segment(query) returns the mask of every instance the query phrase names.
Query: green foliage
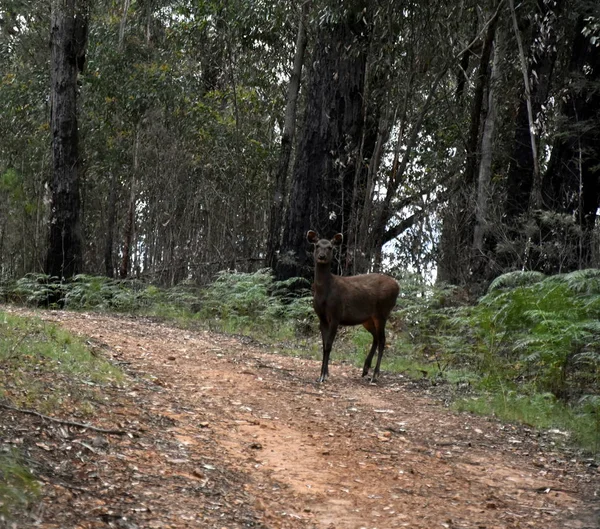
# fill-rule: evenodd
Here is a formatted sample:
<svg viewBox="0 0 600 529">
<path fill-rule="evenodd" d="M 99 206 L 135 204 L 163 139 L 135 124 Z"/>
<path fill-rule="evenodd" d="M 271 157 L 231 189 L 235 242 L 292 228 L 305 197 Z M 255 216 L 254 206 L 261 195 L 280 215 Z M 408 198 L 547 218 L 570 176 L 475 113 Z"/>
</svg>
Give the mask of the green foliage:
<svg viewBox="0 0 600 529">
<path fill-rule="evenodd" d="M 38 274 L 30 273 L 17 280 L 12 293 L 15 299 L 20 302 L 35 306 L 42 306 L 54 308 L 57 306 L 57 301 L 63 298 L 65 290 L 64 285 L 58 282 L 57 278 L 53 278 L 45 274 Z"/>
<path fill-rule="evenodd" d="M 65 285 L 65 307 L 78 310 L 85 309 L 113 310 L 120 312 L 129 312 L 140 311 L 153 305 L 161 299 L 162 293 L 158 288 L 138 281 L 128 280 L 117 280 L 104 277 L 80 274 L 74 278 L 72 282 Z"/>
<path fill-rule="evenodd" d="M 482 396 L 461 401 L 460 408 L 482 413 L 494 413 L 506 420 L 516 420 L 542 427 L 550 427 L 571 430 L 575 440 L 596 453 L 600 442 L 600 322 L 600 270 L 583 270 L 549 277 L 536 272 L 512 272 L 499 277 L 490 286 L 487 293 L 473 305 L 460 289 L 424 285 L 415 277 L 400 278 L 402 296 L 398 303 L 397 319 L 401 324 L 401 334 L 392 341 L 393 350 L 386 355 L 389 368 L 433 380 L 441 375 L 448 381 L 467 381 L 472 390 L 482 392 Z"/>
<path fill-rule="evenodd" d="M 244 273 L 224 271 L 219 273 L 217 279 L 204 291 L 201 315 L 227 330 L 242 331 L 254 326 L 274 331 L 281 335 L 291 332 L 300 331 L 310 325 L 314 318 L 311 302 L 311 297 L 306 289 L 300 291 L 300 295 L 291 293 L 292 286 L 304 280 L 296 278 L 281 282 L 275 282 L 270 269 L 263 269 L 253 273 Z"/>
<path fill-rule="evenodd" d="M 66 377 L 67 381 L 83 380 L 87 382 L 98 383 L 121 380 L 121 372 L 104 361 L 91 354 L 88 348 L 78 339 L 57 327 L 32 319 L 15 317 L 0 311 L 0 362 L 5 367 L 0 372 L 0 397 L 7 398 L 18 404 L 34 405 L 48 407 L 54 402 L 68 397 L 69 390 L 65 390 L 65 395 L 58 390 L 47 393 L 45 374 L 53 378 L 52 372 Z"/>
<path fill-rule="evenodd" d="M 412 274 L 399 278 L 400 292 L 396 311 L 393 315 L 393 320 L 400 322 L 402 332 L 394 347 L 405 357 L 411 357 L 418 363 L 431 363 L 438 372 L 443 372 L 452 364 L 458 365 L 464 363 L 467 351 L 460 336 L 455 335 L 452 329 L 452 321 L 457 310 L 468 302 L 468 297 L 462 289 L 449 285 L 432 285 L 425 282 L 420 275 Z"/>
<path fill-rule="evenodd" d="M 492 291 L 508 289 L 512 289 L 519 286 L 528 286 L 542 281 L 545 277 L 541 272 L 531 271 L 516 271 L 504 274 L 496 278 L 490 285 L 488 291 Z"/>
<path fill-rule="evenodd" d="M 492 375 L 498 369 L 511 379 L 522 379 L 534 384 L 540 391 L 552 393 L 558 397 L 565 398 L 579 393 L 594 379 L 600 375 L 597 364 L 591 371 L 589 361 L 597 356 L 600 351 L 600 306 L 597 271 L 581 271 L 568 274 L 541 278 L 530 273 L 513 273 L 501 277 L 492 284 L 489 291 L 476 306 L 460 313 L 455 321 L 462 334 L 470 337 L 471 347 L 480 350 L 485 361 L 480 367 Z M 586 369 L 582 370 L 579 366 L 586 358 Z"/>
<path fill-rule="evenodd" d="M 38 497 L 40 492 L 38 483 L 25 465 L 22 458 L 15 450 L 5 452 L 0 452 L 0 522 L 20 518 L 29 505 Z"/>
<path fill-rule="evenodd" d="M 67 283 L 54 283 L 48 276 L 40 274 L 30 274 L 12 284 L 3 285 L 4 297 L 18 302 L 55 308 L 59 305 L 72 310 L 100 310 L 144 314 L 177 319 L 183 324 L 205 319 L 211 327 L 233 332 L 249 331 L 253 326 L 263 331 L 274 331 L 280 337 L 306 333 L 314 323 L 314 314 L 307 282 L 299 277 L 276 283 L 270 270 L 265 269 L 252 273 L 221 271 L 215 281 L 203 290 L 185 282 L 169 289 L 163 289 L 136 280 L 120 280 L 82 274 Z"/>
<path fill-rule="evenodd" d="M 140 281 L 111 279 L 106 277 L 81 274 L 75 277 L 69 282 L 61 283 L 44 274 L 29 274 L 13 283 L 6 282 L 0 286 L 0 297 L 29 305 L 55 308 L 60 305 L 72 310 L 110 310 L 120 312 L 141 312 L 164 311 L 172 313 L 177 310 L 193 312 L 199 301 L 198 293 L 194 289 L 182 284 L 167 291 Z"/>
</svg>

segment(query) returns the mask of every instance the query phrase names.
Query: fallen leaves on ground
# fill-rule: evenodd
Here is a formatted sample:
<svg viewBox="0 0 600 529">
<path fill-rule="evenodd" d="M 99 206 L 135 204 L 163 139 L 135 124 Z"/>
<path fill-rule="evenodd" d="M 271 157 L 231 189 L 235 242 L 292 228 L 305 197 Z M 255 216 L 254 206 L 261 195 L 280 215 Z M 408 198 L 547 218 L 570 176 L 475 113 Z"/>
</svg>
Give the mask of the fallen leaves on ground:
<svg viewBox="0 0 600 529">
<path fill-rule="evenodd" d="M 246 528 L 397 528 L 499 529 L 503 528 L 590 529 L 598 528 L 600 475 L 595 464 L 556 448 L 545 437 L 531 429 L 451 411 L 401 375 L 384 374 L 377 386 L 366 383 L 356 368 L 333 363 L 329 382 L 316 385 L 319 362 L 273 354 L 267 350 L 223 335 L 179 329 L 149 319 L 55 311 L 36 314 L 90 340 L 96 351 L 125 368 L 130 381 L 122 387 L 103 387 L 104 403 L 96 408 L 95 425 L 126 430 L 126 435 L 103 434 L 0 409 L 3 443 L 25 446 L 35 473 L 43 483 L 43 500 L 27 522 L 40 528 Z"/>
</svg>

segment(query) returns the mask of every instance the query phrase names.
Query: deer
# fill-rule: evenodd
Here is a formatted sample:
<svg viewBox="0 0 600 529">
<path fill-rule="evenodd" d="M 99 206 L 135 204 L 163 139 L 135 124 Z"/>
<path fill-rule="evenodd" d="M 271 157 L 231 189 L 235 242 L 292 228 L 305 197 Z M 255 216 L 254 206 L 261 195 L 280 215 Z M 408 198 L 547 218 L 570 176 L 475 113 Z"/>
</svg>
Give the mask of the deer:
<svg viewBox="0 0 600 529">
<path fill-rule="evenodd" d="M 395 279 L 387 275 L 376 273 L 372 273 L 343 277 L 332 274 L 331 270 L 334 248 L 342 245 L 343 235 L 338 233 L 330 240 L 320 238 L 315 231 L 311 230 L 307 232 L 307 241 L 314 245 L 314 282 L 312 286 L 313 298 L 313 307 L 319 319 L 319 325 L 322 339 L 323 353 L 321 372 L 317 382 L 322 383 L 329 379 L 328 365 L 333 343 L 339 326 L 352 326 L 361 324 L 373 336 L 373 343 L 364 363 L 362 377 L 367 377 L 376 349 L 378 353 L 376 365 L 372 373 L 371 383 L 375 383 L 378 378 L 386 340 L 385 333 L 386 323 L 399 295 L 399 286 Z"/>
</svg>

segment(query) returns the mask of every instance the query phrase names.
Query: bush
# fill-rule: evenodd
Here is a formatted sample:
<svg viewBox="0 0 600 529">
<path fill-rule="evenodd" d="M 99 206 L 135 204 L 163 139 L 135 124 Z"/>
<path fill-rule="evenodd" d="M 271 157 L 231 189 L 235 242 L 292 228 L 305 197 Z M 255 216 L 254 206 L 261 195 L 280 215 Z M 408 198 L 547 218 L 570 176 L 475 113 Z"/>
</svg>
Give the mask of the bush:
<svg viewBox="0 0 600 529">
<path fill-rule="evenodd" d="M 42 306 L 52 308 L 56 308 L 64 297 L 65 292 L 65 288 L 64 284 L 58 282 L 58 278 L 52 277 L 45 274 L 37 274 L 31 273 L 16 281 L 10 296 L 16 301 L 22 303 L 35 306 Z"/>
<path fill-rule="evenodd" d="M 23 517 L 23 513 L 39 495 L 39 485 L 32 474 L 23 463 L 22 459 L 14 449 L 7 452 L 0 452 L 0 522 Z"/>
<path fill-rule="evenodd" d="M 220 272 L 215 282 L 208 286 L 203 295 L 200 315 L 207 319 L 220 322 L 224 329 L 238 331 L 253 326 L 266 327 L 274 331 L 277 327 L 282 331 L 281 324 L 286 323 L 297 332 L 314 319 L 309 291 L 305 288 L 300 290 L 292 288 L 304 280 L 296 278 L 282 282 L 276 282 L 269 268 L 252 273 L 242 273 L 226 271 Z"/>
<path fill-rule="evenodd" d="M 453 320 L 457 335 L 465 337 L 462 344 L 480 357 L 480 369 L 489 375 L 509 380 L 533 383 L 538 391 L 551 393 L 562 400 L 577 397 L 592 387 L 597 387 L 600 372 L 600 271 L 583 271 L 547 277 L 526 273 L 511 273 L 497 279 L 477 305 L 460 311 Z"/>
</svg>

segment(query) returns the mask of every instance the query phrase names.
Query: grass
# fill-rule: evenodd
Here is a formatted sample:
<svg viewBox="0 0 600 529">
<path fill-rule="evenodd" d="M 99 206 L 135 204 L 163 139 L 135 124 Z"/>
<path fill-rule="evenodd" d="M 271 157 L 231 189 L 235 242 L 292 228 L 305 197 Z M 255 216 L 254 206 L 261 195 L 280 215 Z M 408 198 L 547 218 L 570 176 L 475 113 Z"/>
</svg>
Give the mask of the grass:
<svg viewBox="0 0 600 529">
<path fill-rule="evenodd" d="M 9 401 L 16 406 L 32 406 L 43 413 L 53 410 L 69 401 L 82 405 L 84 400 L 93 400 L 97 398 L 88 388 L 105 383 L 120 383 L 124 377 L 119 370 L 107 362 L 93 355 L 85 344 L 79 339 L 53 325 L 48 324 L 36 319 L 16 317 L 0 311 L 0 363 L 3 367 L 0 371 L 0 398 Z"/>
<path fill-rule="evenodd" d="M 590 409 L 586 409 L 585 404 L 569 405 L 559 401 L 550 393 L 542 394 L 527 395 L 513 390 L 509 390 L 505 392 L 481 394 L 468 398 L 462 398 L 455 401 L 454 406 L 458 411 L 466 411 L 480 415 L 490 416 L 496 416 L 502 421 L 525 424 L 539 429 L 556 430 L 563 433 L 561 437 L 564 442 L 576 443 L 590 453 L 598 455 L 600 448 L 600 422 L 597 415 Z M 595 416 L 596 420 L 589 420 Z"/>
</svg>

